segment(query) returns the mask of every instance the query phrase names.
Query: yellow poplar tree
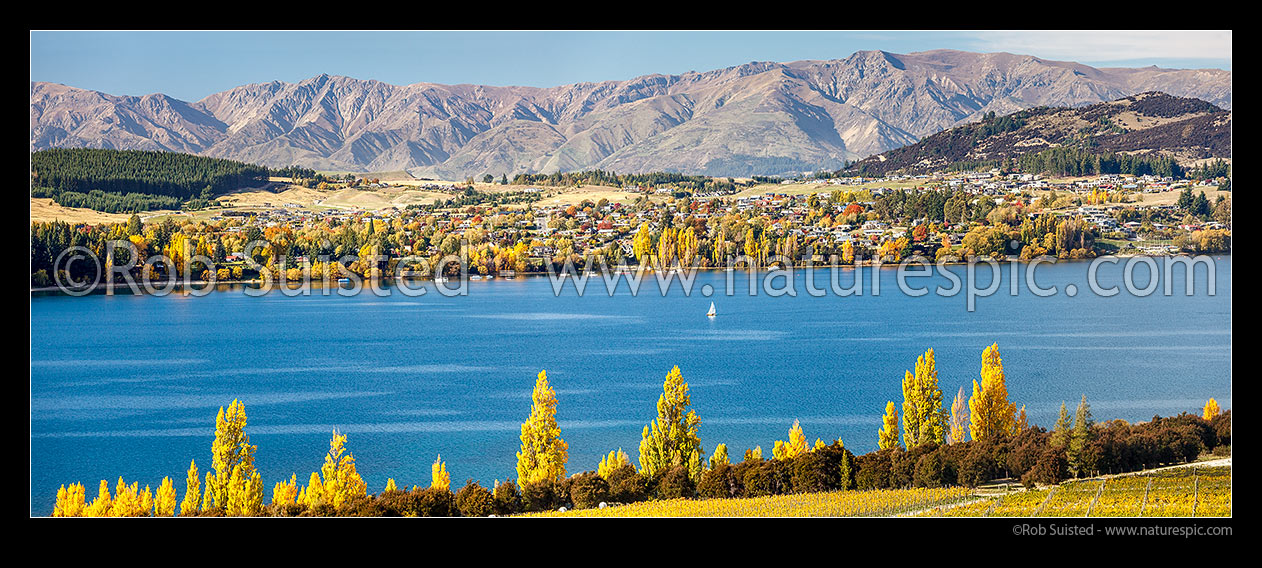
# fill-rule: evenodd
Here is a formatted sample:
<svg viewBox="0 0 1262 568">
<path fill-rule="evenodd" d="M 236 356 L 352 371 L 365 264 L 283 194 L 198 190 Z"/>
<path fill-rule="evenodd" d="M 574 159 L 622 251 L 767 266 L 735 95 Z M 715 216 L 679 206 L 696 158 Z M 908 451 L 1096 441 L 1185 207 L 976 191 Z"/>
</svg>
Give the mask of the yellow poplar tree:
<svg viewBox="0 0 1262 568">
<path fill-rule="evenodd" d="M 145 499 L 139 490 L 137 481 L 128 486 L 120 476 L 117 484 L 113 501 L 109 514 L 112 517 L 133 517 L 148 516 L 151 511 L 153 497 L 149 496 L 149 508 L 145 508 L 144 503 Z"/>
<path fill-rule="evenodd" d="M 189 516 L 196 514 L 201 500 L 201 487 L 199 473 L 195 464 L 195 460 L 191 460 L 187 475 L 185 495 L 180 505 L 180 515 Z"/>
<path fill-rule="evenodd" d="M 726 444 L 721 443 L 716 446 L 714 453 L 709 461 L 709 466 L 711 470 L 720 465 L 726 465 L 730 464 L 727 448 Z"/>
<path fill-rule="evenodd" d="M 880 450 L 890 449 L 899 447 L 898 411 L 893 401 L 888 401 L 885 413 L 883 417 L 883 426 L 879 431 L 878 446 Z"/>
<path fill-rule="evenodd" d="M 164 477 L 162 482 L 156 492 L 154 498 L 154 517 L 174 517 L 177 504 L 176 497 L 176 491 L 174 487 L 173 482 L 170 477 Z"/>
<path fill-rule="evenodd" d="M 225 512 L 229 516 L 256 516 L 262 511 L 263 491 L 263 484 L 259 473 L 251 468 L 247 473 L 245 464 L 239 463 L 235 466 L 229 481 L 229 490 L 227 504 Z"/>
<path fill-rule="evenodd" d="M 108 482 L 105 480 L 101 480 L 98 491 L 98 495 L 84 510 L 83 516 L 88 517 L 106 517 L 110 516 L 113 500 L 110 494 Z"/>
<path fill-rule="evenodd" d="M 432 475 L 431 488 L 443 490 L 449 490 L 451 482 L 450 477 L 446 469 L 445 465 L 441 460 L 440 454 L 432 465 Z"/>
<path fill-rule="evenodd" d="M 626 465 L 630 465 L 629 456 L 620 448 L 615 451 L 610 451 L 608 455 L 602 458 L 598 466 L 597 472 L 599 476 L 607 480 L 610 473 Z"/>
<path fill-rule="evenodd" d="M 677 230 L 670 228 L 664 228 L 659 238 L 658 249 L 658 268 L 664 270 L 670 268 L 675 259 L 677 252 Z"/>
<path fill-rule="evenodd" d="M 399 491 L 397 485 L 393 478 L 388 478 L 386 486 L 383 492 Z"/>
<path fill-rule="evenodd" d="M 354 456 L 345 450 L 346 436 L 334 429 L 330 443 L 330 447 L 320 472 L 323 477 L 323 481 L 313 472 L 311 479 L 312 484 L 320 487 L 314 491 L 314 496 L 335 508 L 339 507 L 348 500 L 355 497 L 367 496 L 367 484 L 357 472 Z M 312 497 L 312 490 L 308 486 L 308 498 Z"/>
<path fill-rule="evenodd" d="M 73 483 L 67 488 L 64 484 L 59 488 L 56 502 L 53 513 L 53 517 L 78 517 L 84 514 L 86 494 L 85 487 L 80 483 Z"/>
<path fill-rule="evenodd" d="M 531 413 L 526 422 L 521 425 L 521 450 L 517 454 L 517 471 L 519 484 L 532 484 L 544 482 L 556 482 L 564 478 L 568 459 L 568 445 L 560 436 L 560 428 L 556 421 L 557 401 L 555 392 L 549 385 L 545 369 L 538 374 L 532 397 Z"/>
<path fill-rule="evenodd" d="M 298 486 L 296 478 L 296 474 L 291 474 L 291 479 L 287 482 L 282 482 L 274 484 L 271 503 L 278 506 L 290 506 L 295 505 L 298 492 Z"/>
<path fill-rule="evenodd" d="M 925 443 L 932 442 L 940 445 L 944 442 L 945 432 L 942 404 L 943 395 L 939 386 L 935 360 L 934 351 L 931 347 L 917 360 L 914 374 L 906 370 L 902 386 L 904 398 L 903 407 L 903 433 L 905 445 L 908 449 Z"/>
<path fill-rule="evenodd" d="M 690 398 L 688 384 L 684 382 L 679 367 L 675 366 L 667 375 L 663 387 L 663 392 L 657 403 L 657 418 L 643 429 L 639 455 L 640 470 L 652 479 L 674 467 L 684 465 L 694 482 L 698 481 L 704 468 L 701 455 L 702 451 L 698 431 L 701 421 L 694 411 L 690 409 Z"/>
<path fill-rule="evenodd" d="M 206 496 L 203 502 L 203 508 L 211 507 L 223 509 L 228 507 L 229 489 L 233 482 L 231 478 L 239 464 L 242 478 L 236 481 L 238 486 L 245 487 L 254 472 L 253 457 L 256 446 L 249 445 L 249 438 L 245 431 L 247 419 L 242 402 L 234 399 L 226 412 L 221 406 L 216 421 L 216 436 L 212 446 L 213 461 L 212 465 L 214 473 L 207 476 Z"/>
<path fill-rule="evenodd" d="M 773 448 L 773 457 L 778 460 L 789 459 L 808 451 L 806 438 L 798 420 L 795 421 L 789 432 L 789 440 L 787 443 L 783 441 L 777 440 Z"/>
<path fill-rule="evenodd" d="M 678 232 L 677 238 L 678 258 L 681 265 L 688 266 L 692 265 L 695 256 L 698 248 L 697 238 L 694 230 L 690 227 L 686 227 Z"/>
<path fill-rule="evenodd" d="M 1203 409 L 1203 419 L 1207 420 L 1211 420 L 1220 414 L 1221 411 L 1216 399 L 1212 398 L 1208 400 Z"/>
<path fill-rule="evenodd" d="M 1014 404 L 1008 401 L 1005 377 L 1001 358 L 996 342 L 983 351 L 983 364 L 981 372 L 981 384 L 973 380 L 973 395 L 969 399 L 970 433 L 973 440 L 981 440 L 1010 433 L 1014 430 L 1016 409 Z"/>
<path fill-rule="evenodd" d="M 652 253 L 652 234 L 648 223 L 644 222 L 639 227 L 633 239 L 633 252 L 640 264 L 648 264 L 646 257 Z"/>
</svg>

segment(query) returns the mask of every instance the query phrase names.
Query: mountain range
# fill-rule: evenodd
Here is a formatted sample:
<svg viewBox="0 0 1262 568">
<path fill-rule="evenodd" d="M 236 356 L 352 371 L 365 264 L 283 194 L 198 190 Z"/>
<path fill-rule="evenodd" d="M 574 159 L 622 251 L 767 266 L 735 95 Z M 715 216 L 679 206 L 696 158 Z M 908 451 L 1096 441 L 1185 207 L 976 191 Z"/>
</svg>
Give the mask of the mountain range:
<svg viewBox="0 0 1262 568">
<path fill-rule="evenodd" d="M 974 122 L 992 112 L 1002 115 L 1033 107 L 1080 107 L 1151 91 L 1201 99 L 1223 109 L 1231 109 L 1231 72 L 1217 69 L 1101 68 L 1022 55 L 941 50 L 906 54 L 862 50 L 844 59 L 789 62 L 755 62 L 717 70 L 550 87 L 416 84 L 399 86 L 372 80 L 322 75 L 294 83 L 276 81 L 240 86 L 190 103 L 162 94 L 119 96 L 52 83 L 31 82 L 31 151 L 64 146 L 185 152 L 274 166 L 298 165 L 323 170 L 368 172 L 405 170 L 416 176 L 455 180 L 470 176 L 602 169 L 626 173 L 670 171 L 721 176 L 767 175 L 831 168 L 909 144 L 953 126 Z"/>
</svg>

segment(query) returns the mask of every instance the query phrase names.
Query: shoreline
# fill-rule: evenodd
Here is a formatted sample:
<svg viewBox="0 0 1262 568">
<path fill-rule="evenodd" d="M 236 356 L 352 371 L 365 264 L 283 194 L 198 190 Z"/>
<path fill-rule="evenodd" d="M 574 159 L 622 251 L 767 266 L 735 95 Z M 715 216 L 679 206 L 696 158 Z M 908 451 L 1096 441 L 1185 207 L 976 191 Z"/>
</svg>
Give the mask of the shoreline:
<svg viewBox="0 0 1262 568">
<path fill-rule="evenodd" d="M 1231 257 L 1231 252 L 1208 255 L 1177 254 L 1173 255 L 1121 254 L 1078 259 L 1045 257 L 1023 260 L 1011 256 L 1002 260 L 979 256 L 975 263 L 994 262 L 998 264 L 1016 263 L 1029 264 L 1041 258 L 1040 262 L 1059 264 L 1065 262 L 1091 262 L 1104 256 L 1125 259 L 1140 257 L 1159 258 L 1173 258 L 1203 256 L 1222 256 Z M 471 276 L 480 276 L 479 281 L 494 280 L 510 280 L 520 277 L 572 278 L 581 276 L 585 272 L 576 269 L 575 273 L 560 271 L 540 271 L 518 272 L 511 276 L 470 274 L 463 281 L 474 281 Z M 822 270 L 868 268 L 897 269 L 903 262 L 881 262 L 861 261 L 853 264 L 793 265 L 788 270 Z M 202 291 L 211 286 L 253 286 L 262 287 L 263 279 L 256 278 L 248 280 L 176 281 L 171 285 L 172 290 L 200 287 Z M 293 290 L 298 290 L 306 286 L 323 289 L 326 282 L 331 285 L 327 288 L 343 288 L 337 280 L 313 279 L 309 281 L 282 286 L 274 278 L 269 288 Z M 395 276 L 384 278 L 359 278 L 360 288 L 365 288 L 364 283 L 369 282 L 381 283 L 402 281 L 437 283 L 432 277 Z M 59 286 L 30 287 L 31 295 L 64 292 Z M 76 295 L 94 295 L 107 293 L 108 284 L 96 283 L 93 288 Z M 113 284 L 114 292 L 132 294 L 132 288 L 126 282 Z M 687 271 L 727 271 L 730 267 L 690 267 Z M 768 268 L 732 267 L 732 271 L 753 272 L 771 272 Z M 611 273 L 615 276 L 633 275 L 641 271 L 636 265 L 625 272 L 616 270 Z M 969 261 L 944 262 L 942 266 L 969 266 Z M 653 268 L 645 268 L 642 273 L 646 275 L 663 272 Z M 677 276 L 682 270 L 672 269 L 665 272 Z M 589 277 L 602 275 L 600 270 L 590 272 Z M 136 285 L 144 293 L 144 286 L 137 280 Z M 928 266 L 937 266 L 937 262 L 930 262 Z M 909 264 L 909 266 L 925 266 L 918 264 Z M 166 285 L 155 288 L 165 289 Z"/>
</svg>

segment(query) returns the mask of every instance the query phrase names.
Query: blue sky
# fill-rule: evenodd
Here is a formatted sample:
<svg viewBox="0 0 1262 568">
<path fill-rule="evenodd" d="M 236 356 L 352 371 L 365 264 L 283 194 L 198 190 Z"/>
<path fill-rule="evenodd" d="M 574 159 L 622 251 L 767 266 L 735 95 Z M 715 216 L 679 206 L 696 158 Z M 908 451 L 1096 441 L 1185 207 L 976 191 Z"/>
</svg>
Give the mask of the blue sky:
<svg viewBox="0 0 1262 568">
<path fill-rule="evenodd" d="M 1065 32 L 1019 31 L 707 32 L 687 31 L 491 32 L 31 32 L 31 80 L 55 82 L 120 95 L 138 95 L 161 92 L 190 102 L 242 84 L 279 80 L 293 82 L 324 73 L 402 84 L 423 83 L 552 86 L 584 81 L 620 80 L 646 74 L 712 70 L 748 62 L 843 58 L 859 50 L 879 49 L 899 53 L 941 49 L 1029 54 L 1048 59 L 1076 61 L 1095 66 L 1146 66 L 1231 69 L 1231 31 L 1151 31 Z"/>
</svg>

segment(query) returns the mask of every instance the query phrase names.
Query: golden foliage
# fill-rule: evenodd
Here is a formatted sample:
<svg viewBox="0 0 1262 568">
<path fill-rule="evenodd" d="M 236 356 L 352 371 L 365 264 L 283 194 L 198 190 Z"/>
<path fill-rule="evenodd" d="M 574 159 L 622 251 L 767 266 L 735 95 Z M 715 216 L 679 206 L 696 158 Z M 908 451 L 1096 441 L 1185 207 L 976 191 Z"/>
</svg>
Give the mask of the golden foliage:
<svg viewBox="0 0 1262 568">
<path fill-rule="evenodd" d="M 442 490 L 449 490 L 451 482 L 450 477 L 447 471 L 445 465 L 441 460 L 440 454 L 432 465 L 431 471 L 432 475 L 432 479 L 430 487 Z"/>
<path fill-rule="evenodd" d="M 564 478 L 568 459 L 568 445 L 560 436 L 560 429 L 556 419 L 557 403 L 555 392 L 549 385 L 545 371 L 539 372 L 532 395 L 532 405 L 530 415 L 521 427 L 521 449 L 517 454 L 517 471 L 519 483 L 526 484 L 533 484 L 546 481 L 555 482 Z"/>
</svg>

